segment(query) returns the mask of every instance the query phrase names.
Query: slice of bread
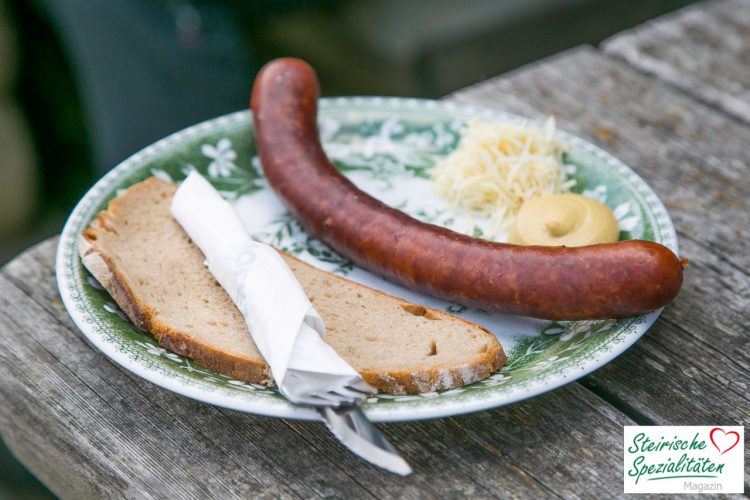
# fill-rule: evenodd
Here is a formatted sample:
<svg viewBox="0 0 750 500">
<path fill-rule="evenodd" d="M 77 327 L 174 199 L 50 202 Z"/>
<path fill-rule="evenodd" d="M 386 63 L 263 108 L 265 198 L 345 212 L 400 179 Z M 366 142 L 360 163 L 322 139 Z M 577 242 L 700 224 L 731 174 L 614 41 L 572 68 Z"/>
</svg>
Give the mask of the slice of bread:
<svg viewBox="0 0 750 500">
<path fill-rule="evenodd" d="M 272 384 L 269 368 L 253 341 L 243 318 L 229 297 L 205 267 L 203 255 L 171 215 L 169 207 L 177 186 L 157 178 L 151 178 L 133 186 L 109 204 L 81 235 L 79 251 L 85 266 L 100 282 L 138 328 L 152 333 L 163 347 L 187 357 L 208 368 L 233 378 L 266 385 Z M 441 311 L 411 303 L 318 269 L 286 254 L 282 254 L 326 324 L 326 341 L 372 385 L 385 394 L 409 394 L 456 388 L 485 378 L 504 364 L 506 357 L 497 339 L 482 327 Z"/>
</svg>

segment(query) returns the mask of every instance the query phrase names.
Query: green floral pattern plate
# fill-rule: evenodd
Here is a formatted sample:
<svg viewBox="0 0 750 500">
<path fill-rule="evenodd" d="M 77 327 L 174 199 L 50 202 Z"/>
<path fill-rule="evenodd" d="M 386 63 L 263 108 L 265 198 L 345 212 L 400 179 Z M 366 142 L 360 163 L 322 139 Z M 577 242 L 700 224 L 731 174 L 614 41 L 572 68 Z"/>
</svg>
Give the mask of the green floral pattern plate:
<svg viewBox="0 0 750 500">
<path fill-rule="evenodd" d="M 169 390 L 211 404 L 259 414 L 314 420 L 316 413 L 291 405 L 274 389 L 230 379 L 160 347 L 151 336 L 136 329 L 82 265 L 77 253 L 77 236 L 103 208 L 126 187 L 154 175 L 180 182 L 193 168 L 204 174 L 235 207 L 252 235 L 321 268 L 415 302 L 440 308 L 485 326 L 497 336 L 508 354 L 508 365 L 490 378 L 459 389 L 408 396 L 379 395 L 368 400 L 363 408 L 373 421 L 400 421 L 442 417 L 505 405 L 554 389 L 583 376 L 614 359 L 645 333 L 661 311 L 621 320 L 553 322 L 489 313 L 415 293 L 370 274 L 306 233 L 299 223 L 287 212 L 266 183 L 256 156 L 250 112 L 240 112 L 213 119 L 169 136 L 129 158 L 106 175 L 82 198 L 65 225 L 57 254 L 57 277 L 64 304 L 86 338 L 107 357 L 142 377 Z M 487 110 L 428 100 L 371 97 L 322 99 L 319 118 L 321 134 L 326 151 L 335 164 L 363 190 L 421 220 L 482 238 L 486 231 L 485 222 L 453 208 L 435 194 L 429 177 L 432 166 L 456 147 L 463 125 L 470 119 L 523 121 L 518 117 Z M 665 208 L 645 182 L 620 161 L 590 143 L 560 131 L 557 136 L 571 147 L 565 159 L 567 176 L 576 180 L 574 191 L 599 199 L 612 208 L 620 225 L 622 239 L 636 238 L 657 241 L 677 252 L 676 234 Z"/>
</svg>

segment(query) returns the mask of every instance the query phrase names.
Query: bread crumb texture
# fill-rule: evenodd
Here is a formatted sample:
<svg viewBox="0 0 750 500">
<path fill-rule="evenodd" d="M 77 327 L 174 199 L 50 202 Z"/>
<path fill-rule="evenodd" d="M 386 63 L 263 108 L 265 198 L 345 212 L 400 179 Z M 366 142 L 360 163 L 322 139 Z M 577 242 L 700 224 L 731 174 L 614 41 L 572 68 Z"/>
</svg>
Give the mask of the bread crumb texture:
<svg viewBox="0 0 750 500">
<path fill-rule="evenodd" d="M 137 326 L 152 333 L 162 346 L 227 376 L 254 383 L 271 384 L 270 372 L 247 329 L 244 319 L 231 300 L 204 265 L 204 256 L 171 215 L 169 208 L 176 186 L 160 179 L 150 178 L 132 187 L 110 204 L 81 236 L 80 252 L 85 265 L 104 286 Z M 456 388 L 485 378 L 504 364 L 506 357 L 497 339 L 482 327 L 438 310 L 410 303 L 318 269 L 286 254 L 282 254 L 325 322 L 327 329 L 325 340 L 371 384 L 384 393 L 409 394 Z"/>
</svg>

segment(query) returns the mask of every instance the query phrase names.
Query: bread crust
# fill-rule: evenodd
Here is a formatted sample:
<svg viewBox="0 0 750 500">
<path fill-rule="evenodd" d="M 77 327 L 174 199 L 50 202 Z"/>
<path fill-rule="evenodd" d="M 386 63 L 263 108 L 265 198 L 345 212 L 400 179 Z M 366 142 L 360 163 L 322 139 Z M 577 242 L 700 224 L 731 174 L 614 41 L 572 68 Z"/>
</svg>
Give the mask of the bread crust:
<svg viewBox="0 0 750 500">
<path fill-rule="evenodd" d="M 153 309 L 139 299 L 106 251 L 97 245 L 99 231 L 117 232 L 108 220 L 116 218 L 122 197 L 136 190 L 153 188 L 155 184 L 169 182 L 153 177 L 131 187 L 126 193 L 110 202 L 106 211 L 102 211 L 86 230 L 82 231 L 79 240 L 79 251 L 83 264 L 110 294 L 118 305 L 139 329 L 151 333 L 162 347 L 190 359 L 211 370 L 235 379 L 272 387 L 273 381 L 268 364 L 262 358 L 256 359 L 233 355 L 204 342 L 200 342 L 183 331 L 158 319 Z M 488 336 L 490 346 L 483 352 L 459 366 L 413 368 L 409 370 L 360 370 L 363 378 L 380 392 L 394 395 L 413 394 L 457 388 L 485 378 L 505 364 L 506 356 L 499 342 L 490 332 L 478 325 L 436 309 L 410 303 L 361 284 L 357 285 L 389 300 L 400 302 L 402 306 L 417 308 L 423 314 L 434 318 L 462 322 Z M 316 268 L 285 253 L 284 258 L 292 259 L 301 265 Z M 328 274 L 330 279 L 349 281 L 339 276 Z"/>
<path fill-rule="evenodd" d="M 358 371 L 367 382 L 381 392 L 395 395 L 416 394 L 457 388 L 486 378 L 506 364 L 507 359 L 504 351 L 494 335 L 485 328 L 462 318 L 431 307 L 418 305 L 398 298 L 366 285 L 355 283 L 359 287 L 365 289 L 385 299 L 398 301 L 406 309 L 412 308 L 421 310 L 417 315 L 463 323 L 473 329 L 478 329 L 492 341 L 487 351 L 467 361 L 464 365 L 449 367 L 427 367 L 420 369 L 381 371 L 364 369 Z M 312 265 L 289 254 L 282 254 L 285 259 L 293 260 L 299 265 L 315 269 Z M 329 279 L 350 282 L 350 280 L 331 273 Z"/>
</svg>

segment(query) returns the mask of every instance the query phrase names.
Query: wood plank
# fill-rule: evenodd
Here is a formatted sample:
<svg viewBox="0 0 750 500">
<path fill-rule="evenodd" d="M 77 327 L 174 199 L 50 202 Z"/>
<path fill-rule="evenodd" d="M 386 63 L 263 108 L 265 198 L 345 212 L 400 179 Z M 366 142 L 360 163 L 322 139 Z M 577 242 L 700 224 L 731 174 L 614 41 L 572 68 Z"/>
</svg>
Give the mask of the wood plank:
<svg viewBox="0 0 750 500">
<path fill-rule="evenodd" d="M 745 122 L 750 123 L 750 4 L 745 0 L 722 0 L 702 2 L 644 24 L 626 32 L 616 35 L 602 44 L 603 49 L 608 53 L 622 58 L 635 67 L 657 77 Z"/>
<path fill-rule="evenodd" d="M 480 104 L 539 118 L 552 113 L 562 128 L 594 142 L 618 156 L 649 182 L 670 210 L 680 237 L 681 254 L 690 260 L 681 294 L 665 311 L 649 333 L 623 356 L 586 379 L 583 383 L 642 424 L 747 424 L 750 420 L 750 337 L 745 333 L 750 320 L 750 254 L 747 250 L 747 236 L 750 226 L 748 166 L 750 162 L 750 128 L 714 110 L 589 48 L 581 48 L 455 94 L 456 101 Z M 750 449 L 746 448 L 746 460 L 750 459 Z"/>
<path fill-rule="evenodd" d="M 124 371 L 87 346 L 69 319 L 57 293 L 52 264 L 56 240 L 50 240 L 14 260 L 0 272 L 0 333 L 5 341 L 0 351 L 0 367 L 6 375 L 0 379 L 0 398 L 8 403 L 0 406 L 0 432 L 16 455 L 58 495 L 68 497 L 136 495 L 148 498 L 168 496 L 184 498 L 257 496 L 280 497 L 401 497 L 405 498 L 561 496 L 567 498 L 602 498 L 621 488 L 622 426 L 634 422 L 578 384 L 505 409 L 434 421 L 382 426 L 385 433 L 402 451 L 417 472 L 409 478 L 399 478 L 357 460 L 328 435 L 320 423 L 287 421 L 218 409 L 169 393 Z M 581 478 L 586 477 L 587 489 L 580 489 Z"/>
</svg>

